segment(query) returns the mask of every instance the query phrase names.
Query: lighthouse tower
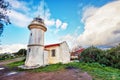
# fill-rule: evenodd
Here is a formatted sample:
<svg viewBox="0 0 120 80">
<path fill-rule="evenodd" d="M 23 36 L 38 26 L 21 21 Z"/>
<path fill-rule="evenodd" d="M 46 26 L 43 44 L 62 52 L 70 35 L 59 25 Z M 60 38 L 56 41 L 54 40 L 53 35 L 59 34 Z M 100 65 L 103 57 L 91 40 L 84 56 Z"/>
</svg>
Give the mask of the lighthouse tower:
<svg viewBox="0 0 120 80">
<path fill-rule="evenodd" d="M 43 58 L 44 54 L 44 33 L 47 29 L 45 26 L 43 19 L 39 18 L 41 17 L 36 17 L 36 19 L 35 17 L 31 23 L 30 23 L 28 27 L 30 31 L 30 35 L 28 47 L 26 59 L 25 64 L 25 66 L 30 67 L 39 67 L 44 65 L 44 58 L 43 60 L 44 56 Z"/>
</svg>

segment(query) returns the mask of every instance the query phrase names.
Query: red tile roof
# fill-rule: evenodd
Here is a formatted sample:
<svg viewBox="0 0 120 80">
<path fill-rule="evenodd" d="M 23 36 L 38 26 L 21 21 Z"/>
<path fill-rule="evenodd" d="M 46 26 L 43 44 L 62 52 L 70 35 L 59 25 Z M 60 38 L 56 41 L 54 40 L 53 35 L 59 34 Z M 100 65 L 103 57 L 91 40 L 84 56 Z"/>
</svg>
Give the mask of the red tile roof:
<svg viewBox="0 0 120 80">
<path fill-rule="evenodd" d="M 84 48 L 80 49 L 74 52 L 78 52 L 76 53 L 81 52 L 85 49 Z"/>
<path fill-rule="evenodd" d="M 53 44 L 45 45 L 45 48 L 56 46 L 60 46 L 60 43 L 56 43 L 58 44 Z"/>
<path fill-rule="evenodd" d="M 80 49 L 75 51 L 71 53 L 71 56 L 75 56 L 76 54 L 79 55 L 83 50 L 84 52 L 84 48 L 82 48 Z"/>
</svg>

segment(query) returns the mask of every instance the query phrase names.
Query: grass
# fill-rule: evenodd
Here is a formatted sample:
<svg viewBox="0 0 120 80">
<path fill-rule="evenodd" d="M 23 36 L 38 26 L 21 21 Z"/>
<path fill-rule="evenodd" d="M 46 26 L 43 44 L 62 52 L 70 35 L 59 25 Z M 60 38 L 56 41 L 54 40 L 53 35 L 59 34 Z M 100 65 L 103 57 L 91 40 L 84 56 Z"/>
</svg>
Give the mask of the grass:
<svg viewBox="0 0 120 80">
<path fill-rule="evenodd" d="M 24 64 L 24 61 L 19 61 L 11 63 L 10 63 L 5 66 L 7 66 L 11 68 L 13 68 Z"/>
<path fill-rule="evenodd" d="M 35 72 L 51 72 L 55 71 L 64 70 L 65 69 L 65 65 L 64 65 L 60 63 L 56 64 L 48 65 L 48 66 L 35 69 L 30 70 L 30 71 Z"/>
<path fill-rule="evenodd" d="M 89 72 L 87 73 L 91 74 L 94 79 L 95 80 L 120 80 L 120 70 L 118 69 L 117 69 L 110 67 L 106 67 L 99 65 L 101 64 L 95 63 L 69 63 L 71 64 L 67 64 L 75 67 L 76 67 L 83 70 L 84 71 Z"/>
<path fill-rule="evenodd" d="M 85 63 L 73 62 L 71 63 L 65 64 L 61 64 L 61 63 L 49 65 L 45 67 L 38 68 L 36 69 L 28 70 L 26 71 L 39 72 L 48 72 L 62 70 L 66 69 L 66 67 L 72 67 L 80 69 L 83 71 L 85 71 L 89 73 L 94 79 L 95 80 L 120 80 L 120 70 L 115 68 L 109 67 L 105 67 L 97 63 Z M 24 64 L 24 62 L 22 61 L 18 61 L 20 62 L 16 62 L 8 64 L 7 66 L 12 67 L 10 68 L 14 67 Z"/>
</svg>

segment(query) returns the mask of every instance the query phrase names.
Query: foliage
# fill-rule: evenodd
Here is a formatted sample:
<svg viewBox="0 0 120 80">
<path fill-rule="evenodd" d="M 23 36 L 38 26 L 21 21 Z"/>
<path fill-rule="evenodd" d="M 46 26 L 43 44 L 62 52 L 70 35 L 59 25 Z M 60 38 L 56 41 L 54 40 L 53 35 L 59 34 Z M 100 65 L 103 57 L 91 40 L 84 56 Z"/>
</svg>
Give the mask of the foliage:
<svg viewBox="0 0 120 80">
<path fill-rule="evenodd" d="M 103 52 L 102 50 L 97 48 L 93 46 L 92 46 L 88 48 L 83 51 L 80 55 L 80 61 L 87 62 L 96 62 L 100 60 Z"/>
<path fill-rule="evenodd" d="M 80 55 L 81 59 L 80 57 L 80 62 L 85 62 L 90 63 L 97 62 L 101 64 L 101 65 L 114 67 L 115 68 L 119 68 L 120 70 L 120 45 L 117 46 L 105 51 L 100 49 L 98 49 L 98 48 L 93 46 L 89 47 L 83 51 Z"/>
<path fill-rule="evenodd" d="M 80 69 L 80 70 L 88 72 L 95 80 L 120 80 L 120 70 L 118 69 L 117 69 L 110 67 L 105 67 L 101 65 L 98 63 L 90 63 L 76 62 L 70 62 L 72 63 L 65 64 L 57 63 L 59 64 L 54 64 L 43 67 L 38 68 L 36 69 L 26 70 L 24 71 L 37 72 L 48 72 L 61 70 L 65 70 L 67 66 L 68 67 L 72 67 Z M 19 66 L 23 64 L 23 61 L 18 61 L 20 62 L 16 62 L 8 64 L 9 67 L 14 67 Z"/>
<path fill-rule="evenodd" d="M 120 70 L 120 43 L 118 46 L 114 47 L 109 50 L 106 51 L 106 53 L 105 57 L 107 58 L 108 62 L 108 64 L 106 65 L 111 66 L 117 68 L 119 68 Z"/>
<path fill-rule="evenodd" d="M 19 61 L 7 64 L 7 66 L 11 68 L 19 66 L 24 64 L 24 63 L 23 59 L 22 61 Z"/>
<path fill-rule="evenodd" d="M 81 63 L 74 62 L 72 63 L 67 64 L 67 66 L 71 66 L 76 67 L 84 71 L 86 71 L 90 74 L 91 74 L 94 79 L 97 80 L 119 80 L 120 78 L 120 70 L 118 69 L 117 69 L 110 67 L 105 67 L 101 65 L 98 63 L 87 63 L 79 62 Z"/>
<path fill-rule="evenodd" d="M 26 56 L 27 50 L 25 49 L 21 49 L 17 52 L 13 54 L 17 57 Z"/>
<path fill-rule="evenodd" d="M 19 57 L 25 57 L 27 52 L 27 50 L 25 49 L 20 49 L 19 51 L 15 53 L 13 53 L 9 54 L 11 53 L 7 54 L 9 53 L 0 54 L 0 61 L 3 60 L 13 59 Z"/>
<path fill-rule="evenodd" d="M 10 24 L 10 21 L 8 15 L 7 16 L 8 11 L 9 3 L 4 0 L 0 0 L 0 37 L 3 31 L 4 25 L 5 24 Z"/>
<path fill-rule="evenodd" d="M 4 60 L 13 59 L 14 57 L 14 55 L 6 53 L 2 54 L 0 54 L 0 60 Z"/>
<path fill-rule="evenodd" d="M 51 72 L 60 70 L 64 70 L 65 69 L 65 65 L 64 65 L 60 63 L 56 64 L 52 64 L 45 67 L 42 67 L 37 69 L 37 68 L 29 71 L 36 72 Z"/>
</svg>

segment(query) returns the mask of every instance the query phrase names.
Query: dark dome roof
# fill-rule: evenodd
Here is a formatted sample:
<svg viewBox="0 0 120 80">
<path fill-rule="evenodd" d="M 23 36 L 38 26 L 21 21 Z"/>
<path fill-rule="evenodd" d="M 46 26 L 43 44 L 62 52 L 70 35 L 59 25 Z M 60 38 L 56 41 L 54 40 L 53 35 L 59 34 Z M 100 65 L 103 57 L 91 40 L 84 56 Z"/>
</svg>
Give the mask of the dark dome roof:
<svg viewBox="0 0 120 80">
<path fill-rule="evenodd" d="M 44 20 L 38 16 L 39 17 L 34 18 L 33 20 L 28 27 L 29 29 L 38 28 L 43 30 L 46 31 L 47 29 L 44 23 Z"/>
<path fill-rule="evenodd" d="M 36 22 L 44 23 L 44 20 L 42 18 L 38 17 L 37 17 L 32 20 L 34 21 L 38 21 Z"/>
</svg>

